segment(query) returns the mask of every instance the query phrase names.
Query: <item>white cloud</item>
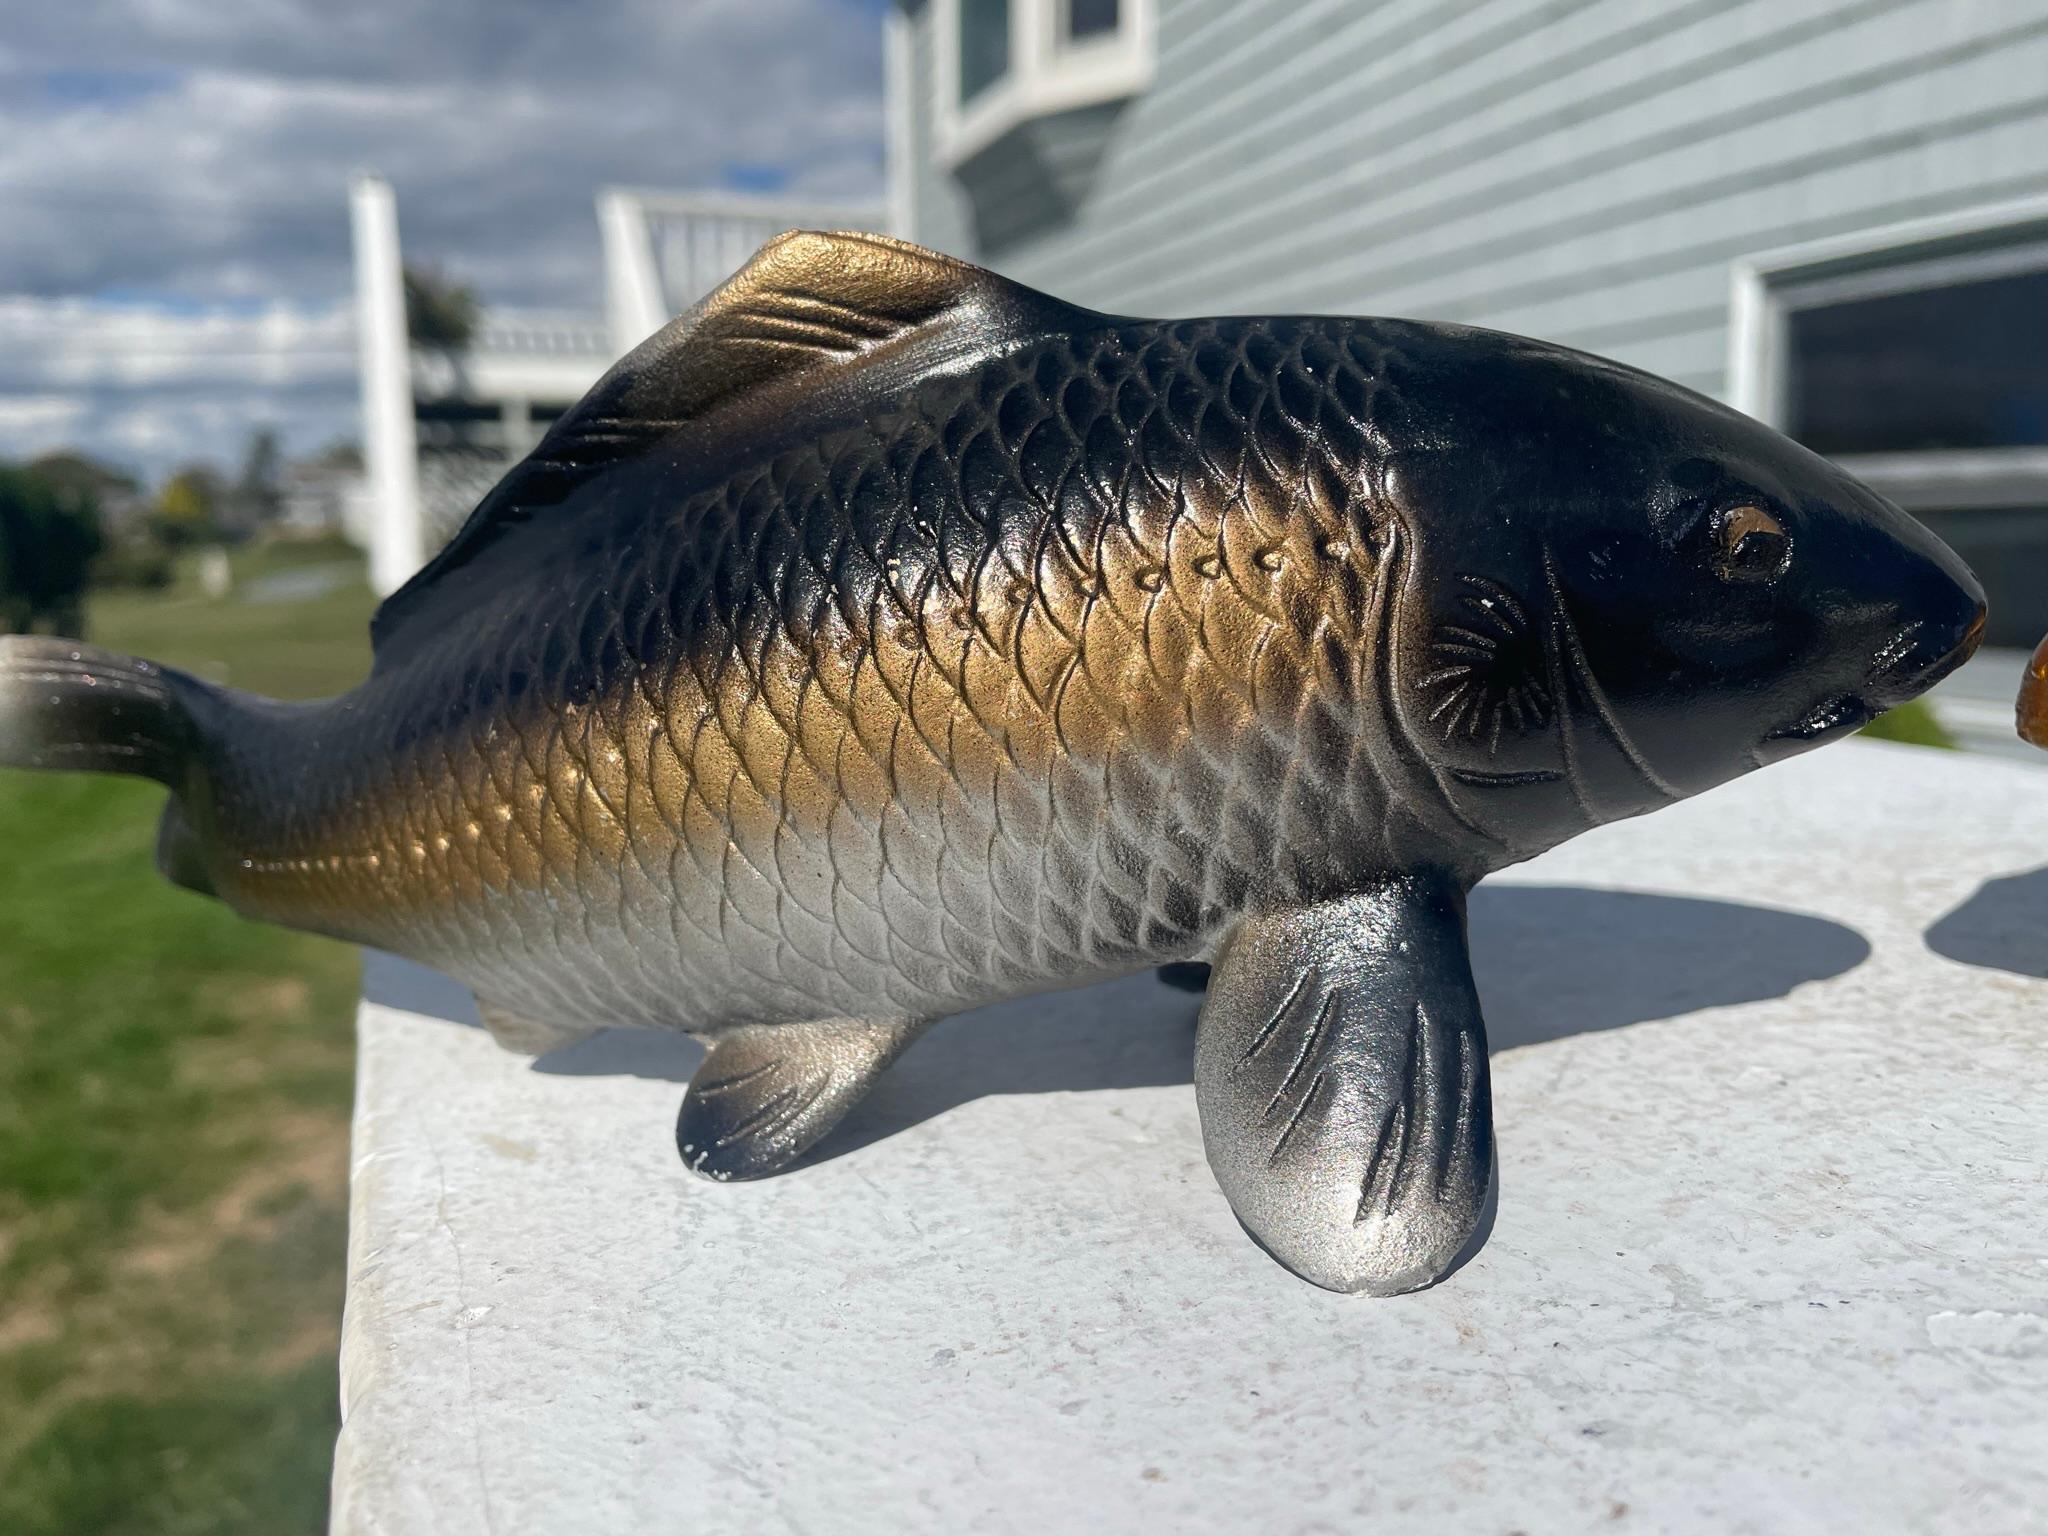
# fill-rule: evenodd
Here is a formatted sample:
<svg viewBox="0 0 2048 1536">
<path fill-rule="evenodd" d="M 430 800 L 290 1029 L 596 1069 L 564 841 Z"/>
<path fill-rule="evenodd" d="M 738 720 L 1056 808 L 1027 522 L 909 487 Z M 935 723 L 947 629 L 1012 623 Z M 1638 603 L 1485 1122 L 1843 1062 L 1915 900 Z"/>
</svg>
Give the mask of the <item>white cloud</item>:
<svg viewBox="0 0 2048 1536">
<path fill-rule="evenodd" d="M 16 445 L 16 451 L 26 455 L 53 449 L 75 439 L 87 410 L 86 401 L 76 394 L 50 394 L 0 395 L 0 439 Z"/>
<path fill-rule="evenodd" d="M 0 30 L 0 456 L 20 452 L 59 418 L 23 402 L 75 397 L 74 430 L 149 458 L 235 451 L 241 432 L 264 419 L 314 439 L 353 429 L 354 388 L 344 327 L 351 285 L 345 196 L 352 171 L 376 168 L 394 181 L 407 256 L 435 261 L 497 302 L 597 308 L 601 272 L 592 198 L 602 184 L 686 187 L 780 178 L 810 194 L 857 197 L 880 188 L 879 0 L 439 0 L 433 7 L 402 0 L 70 0 L 62 6 L 11 6 Z"/>
<path fill-rule="evenodd" d="M 345 304 L 306 310 L 275 302 L 257 311 L 188 310 L 141 304 L 113 304 L 75 299 L 49 300 L 17 296 L 0 299 L 0 382 L 12 389 L 86 385 L 125 389 L 253 381 L 274 386 L 348 377 L 352 364 L 355 321 Z"/>
<path fill-rule="evenodd" d="M 153 472 L 194 456 L 232 461 L 247 434 L 257 426 L 278 427 L 300 448 L 352 429 L 356 385 L 353 312 L 344 304 L 300 307 L 276 301 L 257 309 L 199 308 L 16 296 L 0 298 L 0 452 L 21 456 L 79 442 Z"/>
</svg>

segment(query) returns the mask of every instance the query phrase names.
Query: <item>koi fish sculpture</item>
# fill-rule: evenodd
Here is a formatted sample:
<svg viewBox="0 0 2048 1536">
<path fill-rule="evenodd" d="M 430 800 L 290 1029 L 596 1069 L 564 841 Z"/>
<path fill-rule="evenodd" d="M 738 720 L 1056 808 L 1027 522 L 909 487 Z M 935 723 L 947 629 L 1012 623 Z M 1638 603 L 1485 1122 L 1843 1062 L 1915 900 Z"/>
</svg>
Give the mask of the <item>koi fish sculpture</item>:
<svg viewBox="0 0 2048 1536">
<path fill-rule="evenodd" d="M 1326 1288 L 1390 1295 L 1440 1278 L 1480 1220 L 1492 1155 L 1487 1047 L 1465 946 L 1465 891 L 1480 878 L 1600 824 L 1649 811 L 1847 733 L 1959 665 L 1981 632 L 1981 589 L 1939 540 L 1833 466 L 1736 412 L 1626 366 L 1461 325 L 1327 318 L 1126 319 L 1079 309 L 944 256 L 876 236 L 797 233 L 776 240 L 712 297 L 628 355 L 481 504 L 455 539 L 377 613 L 370 679 L 336 700 L 278 704 L 61 640 L 0 641 L 0 761 L 148 775 L 170 786 L 158 861 L 169 878 L 256 917 L 400 952 L 470 984 L 500 1041 L 536 1053 L 612 1025 L 676 1028 L 709 1047 L 682 1107 L 677 1140 L 689 1168 L 721 1180 L 773 1174 L 809 1150 L 934 1020 L 983 1003 L 1187 960 L 1214 963 L 1193 1054 L 1208 1159 L 1243 1224 L 1285 1265 Z"/>
</svg>

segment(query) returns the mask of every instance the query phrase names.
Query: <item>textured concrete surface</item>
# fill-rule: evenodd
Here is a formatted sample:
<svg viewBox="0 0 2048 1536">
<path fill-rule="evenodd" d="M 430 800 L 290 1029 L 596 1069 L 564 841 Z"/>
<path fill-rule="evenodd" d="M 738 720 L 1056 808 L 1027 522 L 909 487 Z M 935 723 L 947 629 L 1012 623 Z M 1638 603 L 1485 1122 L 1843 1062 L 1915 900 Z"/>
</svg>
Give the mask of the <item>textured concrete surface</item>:
<svg viewBox="0 0 2048 1536">
<path fill-rule="evenodd" d="M 1482 888 L 1473 901 L 1474 958 L 1494 1034 L 1500 1206 L 1482 1247 L 1441 1286 L 1396 1300 L 1335 1297 L 1290 1278 L 1245 1239 L 1204 1167 L 1189 1074 L 1194 1000 L 1144 979 L 987 1010 L 935 1030 L 809 1167 L 766 1183 L 717 1186 L 684 1175 L 670 1133 L 695 1047 L 646 1035 L 610 1034 L 533 1064 L 497 1051 L 449 984 L 386 961 L 366 978 L 334 1529 L 348 1533 L 787 1531 L 2040 1531 L 2048 1504 L 2048 775 L 1983 759 L 1858 743 L 1832 748 L 1642 821 L 1604 829 Z"/>
</svg>

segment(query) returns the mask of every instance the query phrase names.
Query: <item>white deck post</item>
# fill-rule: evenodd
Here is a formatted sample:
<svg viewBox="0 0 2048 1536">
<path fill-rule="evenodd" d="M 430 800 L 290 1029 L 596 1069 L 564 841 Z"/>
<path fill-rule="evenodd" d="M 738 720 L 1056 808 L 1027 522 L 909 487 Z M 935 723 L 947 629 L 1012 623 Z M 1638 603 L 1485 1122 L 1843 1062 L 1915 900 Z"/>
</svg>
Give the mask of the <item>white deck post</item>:
<svg viewBox="0 0 2048 1536">
<path fill-rule="evenodd" d="M 915 186 L 918 164 L 916 154 L 915 65 L 910 18 L 900 7 L 891 4 L 884 19 L 885 178 L 888 231 L 900 239 L 915 239 L 917 227 Z"/>
<path fill-rule="evenodd" d="M 672 318 L 663 296 L 650 236 L 639 198 L 623 189 L 606 188 L 597 195 L 597 210 L 604 255 L 607 315 L 615 354 L 624 355 Z"/>
<path fill-rule="evenodd" d="M 357 293 L 358 351 L 365 468 L 372 496 L 369 559 L 371 585 L 381 595 L 394 591 L 422 565 L 426 557 L 418 496 L 416 445 L 408 337 L 395 203 L 389 182 L 365 173 L 352 180 L 350 204 Z"/>
</svg>

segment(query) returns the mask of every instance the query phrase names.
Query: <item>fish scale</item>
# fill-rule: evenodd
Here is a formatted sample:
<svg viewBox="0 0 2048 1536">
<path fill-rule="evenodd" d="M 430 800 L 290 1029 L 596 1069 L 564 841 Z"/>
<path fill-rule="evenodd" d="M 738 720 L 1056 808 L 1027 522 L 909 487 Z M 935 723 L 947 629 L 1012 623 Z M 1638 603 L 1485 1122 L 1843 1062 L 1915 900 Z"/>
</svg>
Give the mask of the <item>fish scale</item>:
<svg viewBox="0 0 2048 1536">
<path fill-rule="evenodd" d="M 660 517 L 619 520 L 566 614 L 533 615 L 510 603 L 494 628 L 456 630 L 347 702 L 370 763 L 402 741 L 394 783 L 341 786 L 328 814 L 276 841 L 251 828 L 257 870 L 225 882 L 237 904 L 418 955 L 529 1011 L 570 1022 L 714 1025 L 750 1018 L 841 1014 L 876 998 L 918 1013 L 1200 951 L 1223 918 L 1277 878 L 1294 895 L 1327 871 L 1274 866 L 1300 823 L 1352 869 L 1377 815 L 1339 721 L 1349 678 L 1328 706 L 1314 700 L 1334 561 L 1314 543 L 1367 545 L 1361 508 L 1311 491 L 1343 484 L 1336 455 L 1357 456 L 1362 426 L 1334 406 L 1333 381 L 1362 366 L 1340 323 L 1213 322 L 1051 339 L 1005 360 L 999 374 L 928 384 L 863 424 L 742 466 Z M 294 877 L 304 862 L 371 853 L 379 864 L 351 889 Z M 489 686 L 448 689 L 482 654 L 499 669 Z M 461 701 L 516 696 L 520 708 L 481 714 Z M 1302 391 L 1292 414 L 1275 403 L 1286 380 Z M 1346 566 L 1354 603 L 1373 573 Z M 1245 446 L 1264 419 L 1270 440 L 1258 455 Z M 430 878 L 400 885 L 409 861 Z"/>
</svg>

